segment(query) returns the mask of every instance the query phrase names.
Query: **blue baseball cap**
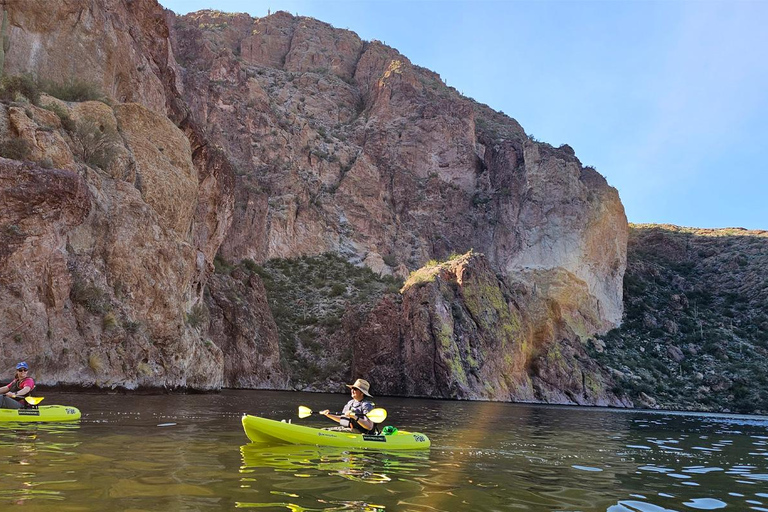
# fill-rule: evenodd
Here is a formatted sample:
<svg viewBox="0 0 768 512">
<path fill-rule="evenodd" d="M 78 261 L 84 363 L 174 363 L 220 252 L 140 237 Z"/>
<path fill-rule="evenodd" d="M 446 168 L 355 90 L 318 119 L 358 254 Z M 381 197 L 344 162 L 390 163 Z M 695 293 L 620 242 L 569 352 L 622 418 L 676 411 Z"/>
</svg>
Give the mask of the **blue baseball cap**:
<svg viewBox="0 0 768 512">
<path fill-rule="evenodd" d="M 27 363 L 22 361 L 23 362 L 19 362 L 16 366 L 16 370 L 25 369 L 27 369 L 28 371 L 28 367 Z"/>
</svg>

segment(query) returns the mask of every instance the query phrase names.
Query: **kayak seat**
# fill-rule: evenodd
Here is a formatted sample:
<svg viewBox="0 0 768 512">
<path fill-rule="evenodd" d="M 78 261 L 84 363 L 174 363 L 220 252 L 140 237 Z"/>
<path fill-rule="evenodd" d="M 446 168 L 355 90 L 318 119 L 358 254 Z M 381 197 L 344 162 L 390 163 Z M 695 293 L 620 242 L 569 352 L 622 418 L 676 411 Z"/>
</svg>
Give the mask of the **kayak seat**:
<svg viewBox="0 0 768 512">
<path fill-rule="evenodd" d="M 326 427 L 321 430 L 323 430 L 341 432 L 346 432 L 353 433 L 351 428 L 339 426 L 335 426 L 337 427 Z"/>
</svg>

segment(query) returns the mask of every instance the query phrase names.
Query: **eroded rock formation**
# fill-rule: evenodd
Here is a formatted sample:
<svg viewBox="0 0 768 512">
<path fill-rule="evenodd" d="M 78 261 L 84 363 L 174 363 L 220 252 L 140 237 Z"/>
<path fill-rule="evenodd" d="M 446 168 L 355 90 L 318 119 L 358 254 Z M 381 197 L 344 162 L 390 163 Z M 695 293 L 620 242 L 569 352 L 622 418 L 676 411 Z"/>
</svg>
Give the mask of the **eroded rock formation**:
<svg viewBox="0 0 768 512">
<path fill-rule="evenodd" d="M 567 309 L 560 309 L 548 290 L 536 289 L 497 275 L 483 256 L 470 253 L 414 273 L 404 286 L 401 302 L 384 299 L 352 336 L 355 341 L 354 372 L 372 377 L 379 393 L 387 394 L 468 399 L 534 401 L 599 405 L 628 405 L 611 392 L 612 377 L 586 354 L 585 346 L 579 342 Z"/>
<path fill-rule="evenodd" d="M 36 165 L 5 162 L 31 171 L 14 179 L 34 182 L 49 173 L 65 172 L 82 190 L 80 216 L 70 213 L 72 199 L 51 205 L 58 214 L 0 212 L 7 256 L 2 288 L 19 290 L 18 303 L 1 310 L 3 359 L 27 358 L 39 346 L 37 377 L 43 382 L 214 389 L 221 386 L 290 387 L 292 378 L 281 365 L 276 325 L 257 276 L 212 275 L 216 254 L 225 262 L 262 262 L 332 252 L 383 275 L 405 276 L 430 261 L 472 249 L 486 256 L 469 258 L 428 285 L 405 290 L 402 302 L 387 298 L 369 314 L 347 316 L 347 331 L 364 351 L 371 342 L 400 362 L 359 372 L 380 372 L 388 392 L 473 398 L 615 403 L 587 382 L 592 375 L 603 389 L 602 374 L 582 355 L 581 340 L 619 324 L 622 312 L 621 287 L 626 261 L 627 224 L 618 195 L 593 168 L 584 168 L 567 145 L 557 148 L 530 139 L 516 121 L 458 94 L 434 73 L 414 65 L 396 50 L 318 21 L 281 12 L 260 19 L 205 10 L 180 17 L 162 9 L 154 0 L 28 1 L 9 7 L 10 37 L 4 72 L 62 83 L 75 79 L 98 85 L 111 102 L 59 100 L 45 95 L 38 105 L 11 100 L 3 103 L 2 140 L 22 139 Z M 49 257 L 27 258 L 38 242 L 25 225 L 46 233 Z M 423 365 L 433 368 L 432 377 L 420 387 L 404 377 Z M 57 289 L 53 293 L 29 276 L 43 276 L 53 268 Z M 108 154 L 83 145 L 108 136 Z M 23 342 L 15 341 L 16 325 L 25 326 Z M 410 343 L 413 355 L 396 348 Z"/>
</svg>

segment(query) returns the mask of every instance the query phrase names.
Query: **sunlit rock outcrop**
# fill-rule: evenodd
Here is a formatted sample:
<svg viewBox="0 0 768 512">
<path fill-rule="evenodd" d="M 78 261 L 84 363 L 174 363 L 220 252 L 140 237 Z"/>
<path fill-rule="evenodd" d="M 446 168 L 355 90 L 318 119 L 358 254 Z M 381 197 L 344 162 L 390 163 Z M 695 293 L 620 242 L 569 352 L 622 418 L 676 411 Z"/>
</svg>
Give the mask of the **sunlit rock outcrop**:
<svg viewBox="0 0 768 512">
<path fill-rule="evenodd" d="M 354 372 L 369 376 L 382 394 L 470 399 L 536 401 L 598 405 L 628 405 L 625 401 L 612 393 L 612 378 L 588 356 L 572 325 L 571 311 L 560 309 L 558 301 L 552 299 L 552 290 L 536 290 L 528 284 L 497 276 L 483 256 L 471 252 L 447 262 L 424 268 L 412 274 L 403 289 L 402 302 L 384 299 L 355 334 Z M 569 286 L 565 275 L 565 282 L 552 278 L 551 286 Z"/>
</svg>

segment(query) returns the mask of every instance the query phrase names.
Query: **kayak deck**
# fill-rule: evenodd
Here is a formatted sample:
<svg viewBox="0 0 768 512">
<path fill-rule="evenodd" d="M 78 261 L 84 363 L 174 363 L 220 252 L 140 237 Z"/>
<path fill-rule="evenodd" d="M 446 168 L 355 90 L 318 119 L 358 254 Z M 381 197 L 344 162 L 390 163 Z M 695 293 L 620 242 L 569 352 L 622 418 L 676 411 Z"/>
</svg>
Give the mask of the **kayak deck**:
<svg viewBox="0 0 768 512">
<path fill-rule="evenodd" d="M 341 431 L 325 430 L 272 420 L 245 414 L 242 418 L 243 427 L 248 438 L 257 443 L 314 445 L 353 448 L 391 450 L 403 450 L 426 449 L 432 444 L 425 434 L 399 431 L 391 435 L 373 435 L 359 434 Z"/>
<path fill-rule="evenodd" d="M 71 406 L 57 405 L 51 405 L 49 406 L 40 406 L 36 408 L 8 409 L 0 408 L 0 422 L 56 422 L 75 421 L 81 419 L 81 412 L 76 408 Z"/>
</svg>

